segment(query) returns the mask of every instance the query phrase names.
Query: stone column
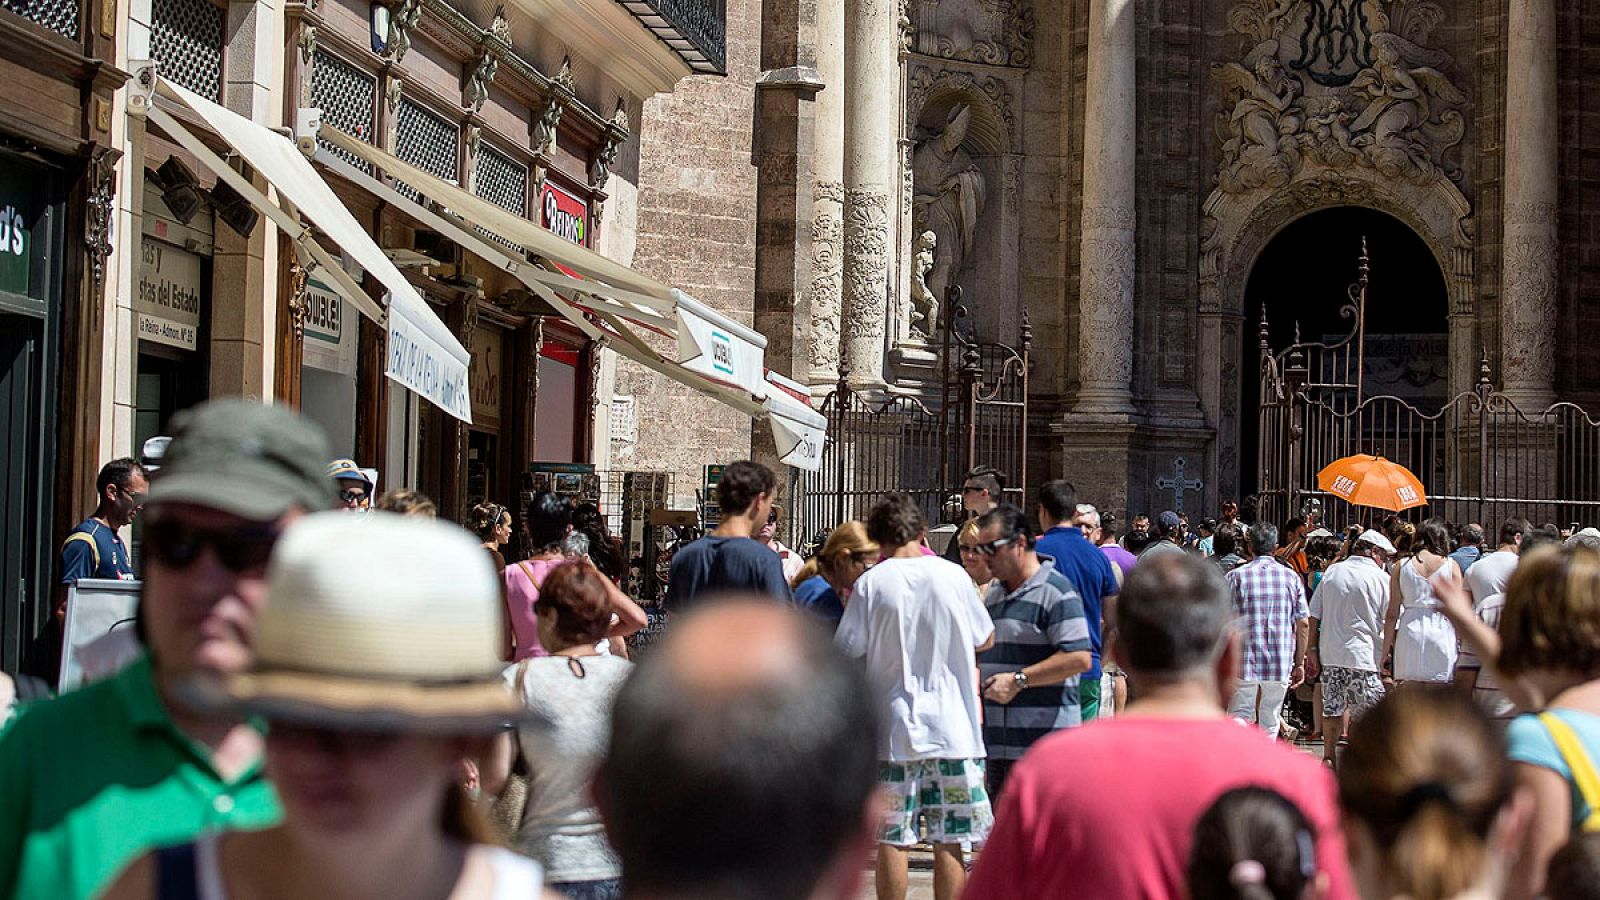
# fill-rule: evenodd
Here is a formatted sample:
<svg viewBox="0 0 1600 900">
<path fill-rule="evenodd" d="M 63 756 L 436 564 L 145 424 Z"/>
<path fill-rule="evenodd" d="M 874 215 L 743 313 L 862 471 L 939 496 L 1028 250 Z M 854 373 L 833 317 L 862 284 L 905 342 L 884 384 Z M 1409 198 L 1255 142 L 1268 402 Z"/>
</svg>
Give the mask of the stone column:
<svg viewBox="0 0 1600 900">
<path fill-rule="evenodd" d="M 897 144 L 899 111 L 898 9 L 896 0 L 849 0 L 845 4 L 845 68 L 848 73 L 845 95 L 846 136 L 844 158 L 842 362 L 854 383 L 869 387 L 883 384 L 889 284 L 890 205 L 898 178 Z"/>
<path fill-rule="evenodd" d="M 1124 415 L 1132 412 L 1131 393 L 1134 312 L 1136 152 L 1135 29 L 1133 0 L 1093 0 L 1090 6 L 1087 65 L 1083 193 L 1081 223 L 1079 363 L 1080 385 L 1075 412 L 1102 415 Z"/>
<path fill-rule="evenodd" d="M 836 381 L 839 367 L 842 278 L 842 233 L 843 223 L 846 80 L 844 34 L 845 0 L 816 0 L 816 68 L 825 88 L 815 97 L 812 269 L 809 293 L 811 315 L 808 347 L 809 385 L 826 393 Z"/>
<path fill-rule="evenodd" d="M 1555 349 L 1558 156 L 1556 0 L 1510 0 L 1508 28 L 1502 263 L 1502 286 L 1500 305 L 1502 387 L 1526 410 L 1541 409 L 1553 400 Z"/>
</svg>

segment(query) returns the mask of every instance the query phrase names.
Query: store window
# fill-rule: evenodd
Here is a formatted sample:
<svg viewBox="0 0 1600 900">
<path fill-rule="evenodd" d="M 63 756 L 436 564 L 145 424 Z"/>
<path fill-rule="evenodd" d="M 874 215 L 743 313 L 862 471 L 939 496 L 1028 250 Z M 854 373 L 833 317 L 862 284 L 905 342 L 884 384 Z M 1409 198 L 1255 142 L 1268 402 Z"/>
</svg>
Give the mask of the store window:
<svg viewBox="0 0 1600 900">
<path fill-rule="evenodd" d="M 578 444 L 581 433 L 579 422 L 582 395 L 580 375 L 581 350 L 577 347 L 547 339 L 540 349 L 538 361 L 538 390 L 535 410 L 534 459 L 552 462 L 576 462 L 581 460 Z"/>
<path fill-rule="evenodd" d="M 140 447 L 147 438 L 166 433 L 173 414 L 204 401 L 208 392 L 208 321 L 211 293 L 212 216 L 208 209 L 191 216 L 188 222 L 180 222 L 167 207 L 158 191 L 147 183 L 133 309 L 138 355 L 135 383 L 135 445 Z"/>
<path fill-rule="evenodd" d="M 321 426 L 326 433 L 335 456 L 353 456 L 355 451 L 358 339 L 359 323 L 348 306 L 330 286 L 312 277 L 306 283 L 304 329 L 301 377 L 301 408 L 304 415 Z"/>
</svg>

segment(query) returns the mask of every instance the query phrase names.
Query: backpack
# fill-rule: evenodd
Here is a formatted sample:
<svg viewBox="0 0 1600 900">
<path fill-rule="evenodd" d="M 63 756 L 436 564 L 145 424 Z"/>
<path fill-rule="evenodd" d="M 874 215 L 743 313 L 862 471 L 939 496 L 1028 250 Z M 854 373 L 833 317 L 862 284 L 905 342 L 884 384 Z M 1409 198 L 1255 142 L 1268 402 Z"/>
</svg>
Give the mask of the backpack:
<svg viewBox="0 0 1600 900">
<path fill-rule="evenodd" d="M 1571 773 L 1571 780 L 1584 802 L 1590 811 L 1578 830 L 1584 833 L 1600 832 L 1600 774 L 1575 731 L 1569 724 L 1550 712 L 1539 713 L 1539 719 L 1550 734 L 1559 752 Z"/>
</svg>

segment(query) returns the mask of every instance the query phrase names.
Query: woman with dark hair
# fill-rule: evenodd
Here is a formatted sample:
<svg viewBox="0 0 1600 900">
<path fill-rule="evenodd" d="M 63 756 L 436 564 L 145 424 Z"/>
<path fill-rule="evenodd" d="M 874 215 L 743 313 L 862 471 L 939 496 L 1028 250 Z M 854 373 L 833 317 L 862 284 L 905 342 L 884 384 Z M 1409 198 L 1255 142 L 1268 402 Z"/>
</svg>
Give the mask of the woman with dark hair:
<svg viewBox="0 0 1600 900">
<path fill-rule="evenodd" d="M 567 500 L 547 491 L 534 494 L 527 503 L 525 523 L 532 553 L 530 558 L 506 567 L 503 576 L 506 592 L 508 616 L 514 641 L 511 658 L 515 661 L 548 654 L 540 642 L 536 606 L 539 602 L 541 585 L 551 570 L 567 560 L 563 544 L 568 535 L 573 533 L 573 509 Z M 626 637 L 649 624 L 645 612 L 603 575 L 610 603 L 608 612 L 615 615 L 608 631 L 599 640 Z"/>
<path fill-rule="evenodd" d="M 1453 678 L 1458 649 L 1456 630 L 1446 615 L 1430 581 L 1436 575 L 1443 573 L 1445 578 L 1459 577 L 1459 567 L 1448 555 L 1453 546 L 1448 529 L 1439 520 L 1429 520 L 1417 529 L 1413 555 L 1396 563 L 1391 574 L 1390 601 L 1385 618 L 1382 660 L 1386 660 L 1396 681 L 1448 682 Z"/>
<path fill-rule="evenodd" d="M 525 659 L 506 671 L 505 678 L 522 704 L 549 726 L 523 729 L 502 739 L 485 763 L 483 781 L 486 793 L 500 793 L 520 753 L 528 773 L 527 795 L 522 818 L 511 842 L 513 848 L 543 865 L 549 886 L 573 900 L 609 900 L 620 897 L 621 865 L 606 838 L 599 814 L 589 792 L 589 784 L 608 743 L 611 709 L 616 694 L 633 667 L 626 659 L 597 653 L 596 643 L 603 640 L 611 628 L 610 584 L 606 576 L 585 560 L 557 565 L 546 575 L 536 617 L 539 639 L 549 656 Z"/>
<path fill-rule="evenodd" d="M 1198 819 L 1188 865 L 1188 882 L 1191 900 L 1321 900 L 1328 892 L 1327 875 L 1318 873 L 1313 826 L 1297 806 L 1274 790 L 1251 786 L 1232 789 L 1222 794 Z"/>
<path fill-rule="evenodd" d="M 583 533 L 589 540 L 588 556 L 598 570 L 613 582 L 620 584 L 626 572 L 625 560 L 619 549 L 617 539 L 610 533 L 604 515 L 595 503 L 585 502 L 576 505 L 573 510 L 573 527 L 575 531 Z"/>
<path fill-rule="evenodd" d="M 1441 685 L 1407 685 L 1390 694 L 1351 726 L 1348 745 L 1338 768 L 1339 796 L 1351 866 L 1364 900 L 1441 900 L 1522 896 L 1507 892 L 1533 805 L 1528 790 L 1517 786 L 1503 733 L 1460 691 Z"/>
<path fill-rule="evenodd" d="M 506 566 L 506 562 L 500 550 L 510 539 L 512 528 L 512 518 L 510 510 L 506 507 L 492 502 L 483 502 L 473 507 L 469 512 L 467 525 L 477 536 L 495 564 L 497 572 L 503 572 Z"/>
</svg>

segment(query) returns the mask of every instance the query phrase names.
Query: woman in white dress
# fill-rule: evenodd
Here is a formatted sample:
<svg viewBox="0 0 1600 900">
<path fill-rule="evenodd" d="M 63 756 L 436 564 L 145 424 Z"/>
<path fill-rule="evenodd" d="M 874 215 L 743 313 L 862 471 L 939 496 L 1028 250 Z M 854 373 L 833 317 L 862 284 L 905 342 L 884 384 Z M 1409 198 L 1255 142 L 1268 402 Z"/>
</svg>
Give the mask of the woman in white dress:
<svg viewBox="0 0 1600 900">
<path fill-rule="evenodd" d="M 1401 682 L 1448 682 L 1453 678 L 1458 644 L 1454 627 L 1444 613 L 1429 581 L 1436 573 L 1451 572 L 1450 577 L 1460 577 L 1456 563 L 1448 557 L 1451 543 L 1448 530 L 1438 520 L 1428 520 L 1417 529 L 1413 555 L 1395 565 L 1391 580 L 1390 602 L 1385 619 L 1383 657 L 1389 664 L 1394 680 Z"/>
</svg>

